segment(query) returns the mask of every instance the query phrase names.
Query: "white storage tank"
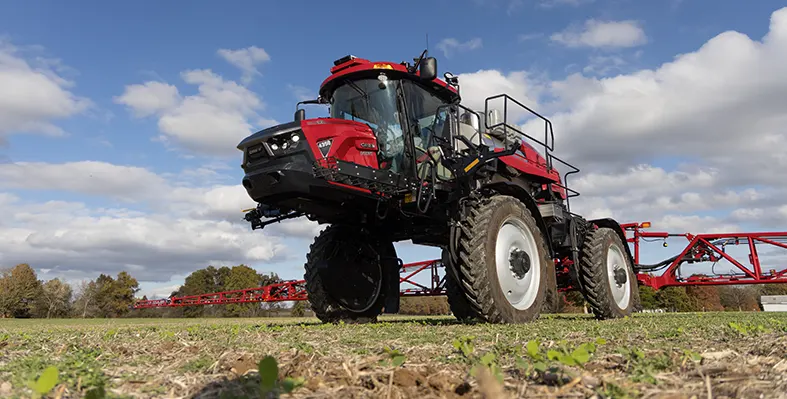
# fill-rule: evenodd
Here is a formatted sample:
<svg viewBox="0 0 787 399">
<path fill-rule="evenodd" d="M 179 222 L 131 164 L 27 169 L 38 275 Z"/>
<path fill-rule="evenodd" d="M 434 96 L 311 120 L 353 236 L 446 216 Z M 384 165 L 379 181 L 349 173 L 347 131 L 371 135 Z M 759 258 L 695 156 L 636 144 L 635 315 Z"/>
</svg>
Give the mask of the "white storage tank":
<svg viewBox="0 0 787 399">
<path fill-rule="evenodd" d="M 771 296 L 761 296 L 760 301 L 762 306 L 762 310 L 768 312 L 787 312 L 787 295 L 775 295 Z"/>
</svg>

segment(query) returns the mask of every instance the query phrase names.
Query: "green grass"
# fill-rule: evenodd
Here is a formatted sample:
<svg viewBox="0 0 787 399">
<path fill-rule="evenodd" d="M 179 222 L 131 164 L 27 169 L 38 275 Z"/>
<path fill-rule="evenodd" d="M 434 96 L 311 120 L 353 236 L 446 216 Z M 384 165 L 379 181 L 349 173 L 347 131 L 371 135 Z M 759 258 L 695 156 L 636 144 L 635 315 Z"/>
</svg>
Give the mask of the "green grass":
<svg viewBox="0 0 787 399">
<path fill-rule="evenodd" d="M 596 394 L 618 397 L 669 394 L 706 397 L 710 388 L 714 397 L 779 397 L 777 392 L 787 392 L 787 381 L 780 376 L 787 373 L 787 314 L 754 312 L 643 314 L 621 320 L 597 321 L 585 315 L 546 315 L 534 322 L 522 325 L 459 324 L 451 317 L 421 317 L 383 316 L 379 323 L 364 325 L 323 325 L 313 318 L 176 319 L 0 320 L 0 397 L 31 397 L 31 385 L 50 365 L 58 369 L 58 383 L 49 396 L 81 397 L 91 390 L 104 389 L 107 397 L 148 397 L 173 396 L 239 397 L 259 392 L 258 363 L 268 354 L 277 361 L 281 387 L 303 378 L 303 385 L 294 387 L 293 398 L 318 393 L 324 397 L 366 396 L 441 397 L 448 391 L 473 397 L 499 389 L 512 397 L 561 394 L 584 397 Z"/>
</svg>

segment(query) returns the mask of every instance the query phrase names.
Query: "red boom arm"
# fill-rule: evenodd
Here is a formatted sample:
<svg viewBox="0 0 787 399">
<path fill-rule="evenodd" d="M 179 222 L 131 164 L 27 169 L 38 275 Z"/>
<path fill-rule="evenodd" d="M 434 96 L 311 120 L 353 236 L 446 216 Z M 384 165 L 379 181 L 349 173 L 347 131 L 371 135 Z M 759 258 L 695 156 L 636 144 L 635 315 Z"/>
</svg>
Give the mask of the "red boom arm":
<svg viewBox="0 0 787 399">
<path fill-rule="evenodd" d="M 770 283 L 787 283 L 787 267 L 764 267 L 758 254 L 757 244 L 763 244 L 787 250 L 787 232 L 702 234 L 655 232 L 641 231 L 651 226 L 649 222 L 643 223 L 631 223 L 620 225 L 627 234 L 627 242 L 633 244 L 634 262 L 638 270 L 637 279 L 639 283 L 657 289 L 670 286 L 756 284 Z M 134 304 L 134 309 L 239 303 L 298 301 L 307 299 L 304 280 L 294 280 L 261 287 L 189 296 L 150 300 L 139 300 Z M 400 283 L 409 284 L 413 288 L 406 288 L 399 292 L 401 296 L 436 296 L 445 294 L 445 277 L 440 277 L 437 269 L 443 266 L 440 260 L 428 260 L 403 265 L 401 269 Z M 689 241 L 687 246 L 676 256 L 654 265 L 640 265 L 640 247 L 642 238 L 657 238 L 666 239 L 670 237 L 684 237 Z M 684 278 L 679 276 L 680 266 L 686 263 L 715 262 L 725 259 L 741 271 L 737 274 L 717 275 L 694 275 Z M 748 259 L 749 267 L 723 250 L 728 245 L 742 245 L 748 245 L 749 254 Z M 429 286 L 413 282 L 413 277 L 428 270 L 431 275 Z M 656 276 L 651 272 L 666 269 L 661 275 Z"/>
<path fill-rule="evenodd" d="M 204 305 L 265 302 L 297 301 L 306 300 L 305 280 L 293 280 L 261 287 L 188 296 L 149 300 L 140 300 L 135 303 L 134 309 Z M 440 277 L 436 269 L 443 266 L 440 260 L 429 260 L 402 265 L 400 272 L 407 274 L 400 277 L 400 283 L 410 284 L 416 288 L 407 288 L 400 292 L 401 296 L 433 296 L 445 294 L 445 279 Z M 429 269 L 431 274 L 430 285 L 426 286 L 412 281 L 414 276 Z"/>
<path fill-rule="evenodd" d="M 634 245 L 634 262 L 639 270 L 637 277 L 640 283 L 656 289 L 669 286 L 759 284 L 770 283 L 787 283 L 787 267 L 764 267 L 758 254 L 757 244 L 763 244 L 768 246 L 787 250 L 787 232 L 723 233 L 694 234 L 686 233 L 679 234 L 663 232 L 647 232 L 641 230 L 650 227 L 650 222 L 632 223 L 622 225 L 625 231 L 634 235 L 626 240 Z M 646 238 L 660 238 L 665 240 L 670 237 L 685 237 L 689 242 L 677 256 L 653 265 L 641 265 L 639 256 L 641 239 Z M 684 278 L 679 276 L 680 265 L 687 263 L 718 262 L 724 259 L 738 269 L 739 273 L 732 274 L 694 275 Z M 747 245 L 749 253 L 747 262 L 750 266 L 745 266 L 744 262 L 727 253 L 724 248 L 729 245 Z M 649 272 L 666 269 L 661 275 L 656 276 Z"/>
</svg>

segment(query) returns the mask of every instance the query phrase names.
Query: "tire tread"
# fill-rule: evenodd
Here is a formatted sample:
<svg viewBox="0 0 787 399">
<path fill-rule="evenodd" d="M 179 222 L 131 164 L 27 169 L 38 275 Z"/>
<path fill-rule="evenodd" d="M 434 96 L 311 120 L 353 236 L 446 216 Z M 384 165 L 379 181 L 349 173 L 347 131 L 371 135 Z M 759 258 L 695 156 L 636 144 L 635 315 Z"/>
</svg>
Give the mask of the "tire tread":
<svg viewBox="0 0 787 399">
<path fill-rule="evenodd" d="M 510 322 L 496 306 L 490 285 L 496 283 L 496 278 L 488 274 L 486 262 L 486 250 L 487 228 L 495 210 L 508 203 L 514 203 L 522 209 L 524 222 L 531 226 L 537 226 L 534 218 L 526 206 L 513 197 L 502 195 L 481 198 L 470 210 L 468 218 L 460 226 L 461 235 L 457 249 L 459 262 L 456 269 L 461 279 L 461 283 L 468 308 L 479 318 L 487 322 L 496 323 L 505 323 Z M 548 258 L 548 250 L 540 230 L 536 227 L 536 241 L 540 251 Z M 548 272 L 555 269 L 547 267 Z"/>
<path fill-rule="evenodd" d="M 309 303 L 317 318 L 326 323 L 337 323 L 341 321 L 349 323 L 372 323 L 377 321 L 377 317 L 382 314 L 385 296 L 383 292 L 377 302 L 368 311 L 361 313 L 356 313 L 345 310 L 337 302 L 332 299 L 326 290 L 319 272 L 318 264 L 321 260 L 326 258 L 326 252 L 329 248 L 329 244 L 338 239 L 357 238 L 362 241 L 367 235 L 355 233 L 340 226 L 332 225 L 321 232 L 310 246 L 305 265 L 305 272 L 304 276 Z"/>
<path fill-rule="evenodd" d="M 583 295 L 595 317 L 601 320 L 625 317 L 632 311 L 620 310 L 613 301 L 606 273 L 606 241 L 611 240 L 625 250 L 618 235 L 611 228 L 602 227 L 588 232 L 583 243 L 579 268 L 579 275 L 583 289 Z M 636 277 L 633 277 L 632 288 L 629 309 L 636 311 L 639 306 L 639 295 L 637 287 Z M 634 274 L 627 256 L 627 267 L 631 278 Z"/>
</svg>

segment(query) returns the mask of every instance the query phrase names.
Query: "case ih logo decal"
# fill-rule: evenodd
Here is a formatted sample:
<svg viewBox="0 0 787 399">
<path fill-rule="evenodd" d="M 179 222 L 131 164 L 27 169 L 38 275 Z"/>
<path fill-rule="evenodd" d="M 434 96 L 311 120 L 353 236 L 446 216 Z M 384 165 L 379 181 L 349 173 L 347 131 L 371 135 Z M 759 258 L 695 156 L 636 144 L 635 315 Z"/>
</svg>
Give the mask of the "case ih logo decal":
<svg viewBox="0 0 787 399">
<path fill-rule="evenodd" d="M 329 151 L 332 144 L 332 139 L 328 139 L 317 143 L 317 145 L 323 157 L 326 157 Z"/>
<path fill-rule="evenodd" d="M 254 155 L 256 154 L 262 150 L 262 146 L 260 145 L 253 147 L 248 150 L 248 154 L 250 155 Z"/>
</svg>

